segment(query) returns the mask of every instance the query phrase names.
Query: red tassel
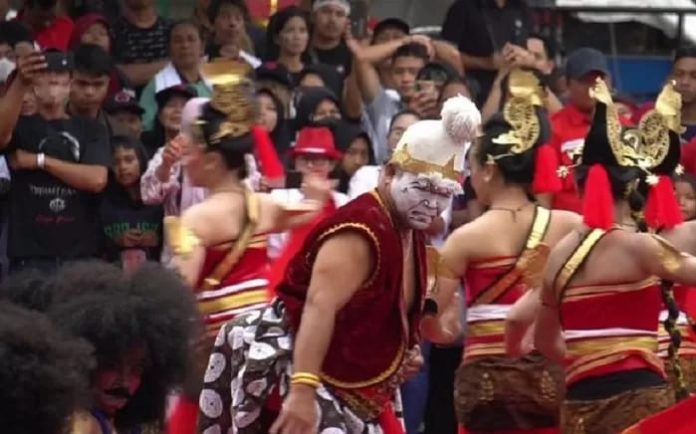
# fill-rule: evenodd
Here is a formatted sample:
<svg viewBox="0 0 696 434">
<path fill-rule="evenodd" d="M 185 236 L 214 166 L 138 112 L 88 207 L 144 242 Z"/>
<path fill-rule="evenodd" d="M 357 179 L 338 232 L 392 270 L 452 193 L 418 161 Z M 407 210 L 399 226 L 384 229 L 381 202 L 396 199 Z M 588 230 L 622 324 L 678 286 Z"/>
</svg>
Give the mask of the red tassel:
<svg viewBox="0 0 696 434">
<path fill-rule="evenodd" d="M 678 202 L 674 193 L 674 187 L 670 176 L 661 175 L 656 185 L 651 186 L 648 195 L 645 211 L 646 222 L 651 229 L 671 229 L 684 221 L 681 212 Z"/>
<path fill-rule="evenodd" d="M 305 241 L 316 225 L 335 211 L 336 207 L 332 197 L 326 203 L 323 209 L 308 223 L 299 227 L 294 228 L 291 232 L 287 242 L 283 249 L 281 254 L 273 264 L 269 279 L 269 285 L 271 296 L 277 295 L 276 288 L 283 280 L 287 267 L 291 261 L 301 249 Z"/>
<path fill-rule="evenodd" d="M 255 146 L 256 156 L 260 165 L 260 171 L 267 179 L 274 180 L 282 178 L 285 176 L 284 169 L 269 135 L 265 129 L 259 126 L 254 126 L 251 131 Z"/>
<path fill-rule="evenodd" d="M 589 228 L 604 229 L 606 230 L 611 228 L 614 222 L 614 202 L 608 175 L 606 169 L 600 164 L 595 164 L 590 167 L 584 188 L 583 207 L 584 222 Z"/>
<path fill-rule="evenodd" d="M 555 151 L 550 145 L 543 145 L 537 149 L 535 166 L 535 170 L 532 188 L 534 193 L 559 193 L 562 189 L 562 182 L 558 174 L 559 160 Z"/>
<path fill-rule="evenodd" d="M 393 406 L 389 403 L 379 417 L 379 424 L 384 434 L 404 434 L 404 429 L 402 425 L 396 416 Z"/>
<path fill-rule="evenodd" d="M 197 432 L 198 418 L 198 407 L 197 403 L 182 395 L 180 396 L 173 409 L 167 424 L 167 434 L 194 434 Z"/>
</svg>

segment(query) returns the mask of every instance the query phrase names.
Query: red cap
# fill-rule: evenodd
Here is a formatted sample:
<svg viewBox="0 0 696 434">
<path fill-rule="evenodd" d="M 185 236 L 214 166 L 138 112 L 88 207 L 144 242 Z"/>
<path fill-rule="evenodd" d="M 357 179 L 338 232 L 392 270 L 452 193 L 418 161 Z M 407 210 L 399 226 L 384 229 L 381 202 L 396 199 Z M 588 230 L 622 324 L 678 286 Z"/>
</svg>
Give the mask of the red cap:
<svg viewBox="0 0 696 434">
<path fill-rule="evenodd" d="M 305 127 L 299 132 L 295 146 L 291 151 L 292 158 L 301 155 L 308 155 L 323 156 L 331 159 L 338 160 L 341 158 L 341 154 L 336 148 L 333 134 L 329 128 L 323 127 Z"/>
</svg>

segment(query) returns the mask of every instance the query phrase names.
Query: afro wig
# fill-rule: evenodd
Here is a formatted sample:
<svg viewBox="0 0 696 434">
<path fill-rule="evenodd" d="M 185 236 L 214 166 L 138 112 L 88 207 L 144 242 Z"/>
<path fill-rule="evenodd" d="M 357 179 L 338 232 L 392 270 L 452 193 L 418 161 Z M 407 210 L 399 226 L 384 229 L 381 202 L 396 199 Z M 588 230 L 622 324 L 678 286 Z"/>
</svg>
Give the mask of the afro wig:
<svg viewBox="0 0 696 434">
<path fill-rule="evenodd" d="M 2 387 L 0 394 L 0 424 L 3 432 L 18 433 L 60 434 L 65 432 L 74 412 L 88 405 L 90 392 L 89 385 L 89 373 L 95 366 L 91 346 L 85 341 L 65 335 L 51 323 L 45 315 L 7 302 L 0 302 L 0 383 Z"/>
<path fill-rule="evenodd" d="M 189 371 L 193 345 L 198 332 L 199 320 L 193 293 L 177 275 L 155 263 L 147 264 L 129 276 L 113 265 L 92 261 L 74 263 L 63 268 L 48 283 L 54 293 L 53 302 L 48 312 L 55 323 L 71 334 L 84 338 L 95 347 L 95 353 L 99 366 L 111 366 L 122 361 L 125 355 L 136 346 L 144 346 L 147 356 L 147 362 L 140 387 L 125 407 L 116 413 L 114 421 L 117 429 L 125 431 L 146 424 L 163 422 L 167 394 L 181 386 Z"/>
</svg>

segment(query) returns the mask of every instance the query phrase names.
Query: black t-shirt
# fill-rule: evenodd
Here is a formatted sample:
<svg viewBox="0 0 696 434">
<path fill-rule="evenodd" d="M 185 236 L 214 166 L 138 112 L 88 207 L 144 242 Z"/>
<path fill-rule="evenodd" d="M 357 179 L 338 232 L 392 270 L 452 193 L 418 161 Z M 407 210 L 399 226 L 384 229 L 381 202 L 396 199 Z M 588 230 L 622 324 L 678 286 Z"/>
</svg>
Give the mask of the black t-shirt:
<svg viewBox="0 0 696 434">
<path fill-rule="evenodd" d="M 500 52 L 507 43 L 525 46 L 527 37 L 530 31 L 530 18 L 528 9 L 524 6 L 524 0 L 509 0 L 503 8 L 498 7 L 492 0 L 457 0 L 448 11 L 442 29 L 442 38 L 457 45 L 460 51 L 469 55 L 479 57 L 489 57 L 495 52 Z M 466 74 L 477 80 L 481 87 L 481 96 L 485 102 L 495 77 L 496 71 L 469 69 Z"/>
<path fill-rule="evenodd" d="M 98 235 L 99 231 L 97 213 L 98 202 L 97 195 L 75 189 L 44 170 L 11 170 L 12 180 L 9 201 L 10 210 L 8 256 L 12 258 L 30 258 L 47 257 L 80 258 L 91 257 L 98 253 Z M 47 156 L 74 163 L 108 166 L 111 158 L 106 129 L 96 121 L 78 117 L 63 120 L 47 121 L 37 115 L 20 117 L 14 131 L 7 153 L 20 149 L 33 153 L 43 153 Z"/>
<path fill-rule="evenodd" d="M 102 198 L 99 212 L 101 220 L 103 243 L 103 255 L 107 261 L 119 263 L 123 265 L 123 261 L 141 260 L 159 261 L 162 244 L 162 232 L 163 210 L 162 206 L 151 206 L 145 205 L 141 202 L 136 202 L 122 195 L 109 193 Z"/>
<path fill-rule="evenodd" d="M 350 75 L 352 64 L 352 54 L 344 41 L 341 41 L 339 45 L 331 49 L 327 50 L 312 48 L 309 51 L 309 55 L 312 63 L 330 65 L 336 68 L 336 70 L 344 79 Z"/>
<path fill-rule="evenodd" d="M 152 27 L 145 29 L 136 26 L 131 23 L 124 17 L 119 17 L 115 22 L 113 28 L 114 39 L 113 56 L 117 63 L 122 64 L 145 64 L 164 59 L 168 57 L 167 37 L 171 24 L 169 20 L 159 17 Z"/>
</svg>

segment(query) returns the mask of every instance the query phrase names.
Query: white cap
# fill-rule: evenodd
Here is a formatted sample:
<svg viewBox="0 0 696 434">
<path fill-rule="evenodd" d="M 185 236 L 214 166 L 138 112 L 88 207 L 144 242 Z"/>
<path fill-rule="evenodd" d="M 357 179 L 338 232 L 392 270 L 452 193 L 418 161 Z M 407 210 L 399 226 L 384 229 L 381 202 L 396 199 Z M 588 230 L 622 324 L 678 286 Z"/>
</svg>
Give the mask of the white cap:
<svg viewBox="0 0 696 434">
<path fill-rule="evenodd" d="M 460 95 L 449 99 L 444 103 L 441 115 L 441 120 L 423 120 L 412 125 L 405 131 L 395 149 L 390 163 L 397 165 L 403 170 L 414 173 L 441 177 L 456 183 L 460 183 L 463 172 L 466 152 L 472 141 L 478 136 L 481 123 L 481 116 L 479 111 L 471 100 Z"/>
</svg>

